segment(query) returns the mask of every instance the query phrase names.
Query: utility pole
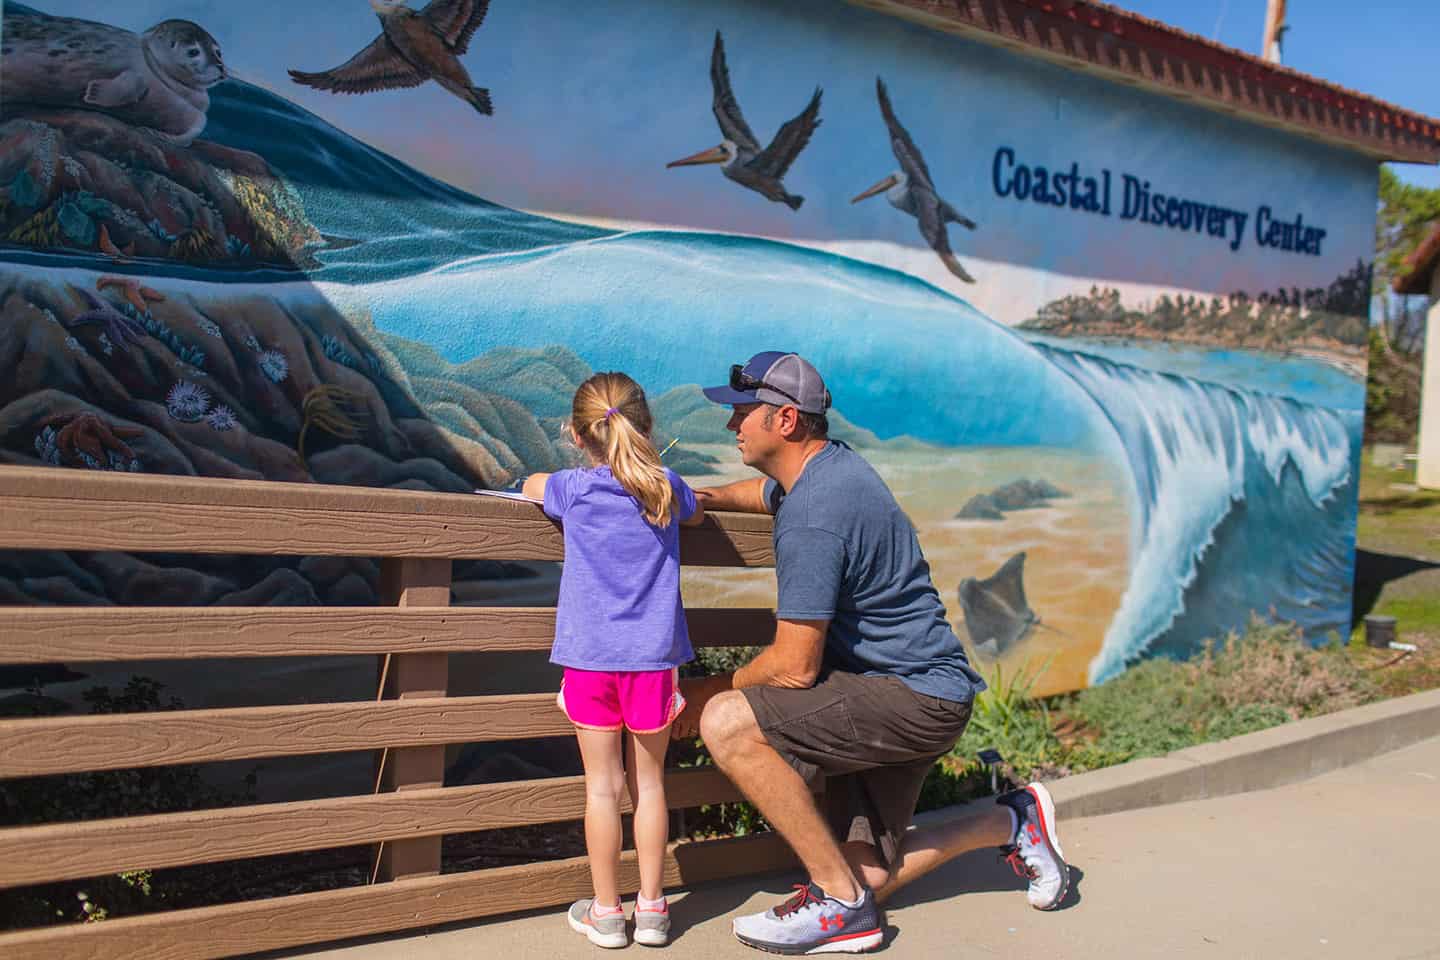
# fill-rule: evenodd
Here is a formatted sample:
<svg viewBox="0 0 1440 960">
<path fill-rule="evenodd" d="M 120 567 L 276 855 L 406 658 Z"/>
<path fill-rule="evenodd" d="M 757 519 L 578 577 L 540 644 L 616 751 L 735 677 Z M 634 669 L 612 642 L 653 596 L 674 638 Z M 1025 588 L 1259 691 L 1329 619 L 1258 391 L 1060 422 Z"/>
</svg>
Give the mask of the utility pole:
<svg viewBox="0 0 1440 960">
<path fill-rule="evenodd" d="M 1275 63 L 1282 63 L 1282 35 L 1288 28 L 1286 21 L 1286 0 L 1267 0 L 1267 12 L 1261 51 L 1262 59 Z"/>
</svg>

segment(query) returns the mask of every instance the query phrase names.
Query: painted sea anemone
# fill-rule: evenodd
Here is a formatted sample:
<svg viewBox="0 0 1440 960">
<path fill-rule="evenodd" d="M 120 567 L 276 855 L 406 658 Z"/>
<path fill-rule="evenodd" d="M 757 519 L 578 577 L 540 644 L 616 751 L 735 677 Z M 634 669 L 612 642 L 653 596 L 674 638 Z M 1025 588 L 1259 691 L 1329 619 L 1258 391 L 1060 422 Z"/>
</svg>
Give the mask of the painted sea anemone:
<svg viewBox="0 0 1440 960">
<path fill-rule="evenodd" d="M 178 381 L 171 388 L 166 397 L 167 411 L 172 418 L 184 422 L 197 422 L 205 415 L 210 403 L 208 392 L 201 386 L 185 381 Z"/>
<path fill-rule="evenodd" d="M 52 426 L 47 426 L 34 437 L 34 444 L 37 454 L 42 461 L 57 466 L 61 465 L 61 457 L 58 444 L 56 429 Z"/>
<path fill-rule="evenodd" d="M 206 418 L 207 424 L 216 431 L 228 431 L 237 426 L 238 421 L 233 410 L 227 406 L 221 405 L 212 409 Z"/>
<path fill-rule="evenodd" d="M 259 355 L 259 365 L 263 373 L 274 383 L 280 383 L 288 377 L 288 362 L 283 353 L 275 350 L 266 350 Z"/>
</svg>

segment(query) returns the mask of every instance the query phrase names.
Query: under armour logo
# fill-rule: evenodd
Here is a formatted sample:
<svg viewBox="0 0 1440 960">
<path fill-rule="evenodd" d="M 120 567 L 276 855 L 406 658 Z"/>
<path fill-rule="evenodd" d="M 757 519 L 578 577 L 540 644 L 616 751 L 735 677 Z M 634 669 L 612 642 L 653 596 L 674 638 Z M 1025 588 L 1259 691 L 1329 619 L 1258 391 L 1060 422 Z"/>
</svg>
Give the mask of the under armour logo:
<svg viewBox="0 0 1440 960">
<path fill-rule="evenodd" d="M 844 927 L 844 921 L 843 917 L 836 915 L 822 915 L 819 919 L 821 930 L 827 932 L 833 929 L 838 930 Z"/>
<path fill-rule="evenodd" d="M 1027 829 L 1030 841 L 1033 844 L 1039 844 L 1042 838 L 1036 826 L 1033 824 L 1027 824 Z"/>
</svg>

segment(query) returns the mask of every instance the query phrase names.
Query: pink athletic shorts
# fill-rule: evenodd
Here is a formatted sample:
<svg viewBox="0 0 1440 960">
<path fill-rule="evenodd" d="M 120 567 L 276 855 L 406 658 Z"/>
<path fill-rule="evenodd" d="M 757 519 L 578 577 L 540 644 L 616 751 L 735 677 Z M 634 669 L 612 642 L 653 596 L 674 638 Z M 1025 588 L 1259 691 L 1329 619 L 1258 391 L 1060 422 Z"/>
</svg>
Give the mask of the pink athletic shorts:
<svg viewBox="0 0 1440 960">
<path fill-rule="evenodd" d="M 684 708 L 685 702 L 677 687 L 678 670 L 632 671 L 587 671 L 566 667 L 557 703 L 574 725 L 581 728 L 601 730 L 618 730 L 625 728 L 635 733 L 656 733 L 666 728 Z"/>
</svg>

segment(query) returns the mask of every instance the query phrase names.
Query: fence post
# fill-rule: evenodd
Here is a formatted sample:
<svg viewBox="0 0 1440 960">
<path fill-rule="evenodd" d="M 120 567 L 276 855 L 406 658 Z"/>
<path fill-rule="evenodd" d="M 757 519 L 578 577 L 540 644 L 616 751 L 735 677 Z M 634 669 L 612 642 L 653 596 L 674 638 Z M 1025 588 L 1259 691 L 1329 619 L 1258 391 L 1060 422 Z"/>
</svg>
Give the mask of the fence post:
<svg viewBox="0 0 1440 960">
<path fill-rule="evenodd" d="M 450 605 L 451 561 L 447 559 L 387 558 L 382 562 L 381 585 L 382 603 L 403 607 L 433 607 Z M 387 669 L 384 697 L 402 699 L 443 697 L 447 695 L 449 655 L 445 653 L 394 654 Z M 434 746 L 397 748 L 390 751 L 382 772 L 381 789 L 389 792 L 443 786 L 446 746 Z M 388 842 L 382 847 L 377 879 L 394 880 L 440 873 L 442 836 L 434 836 Z"/>
</svg>

